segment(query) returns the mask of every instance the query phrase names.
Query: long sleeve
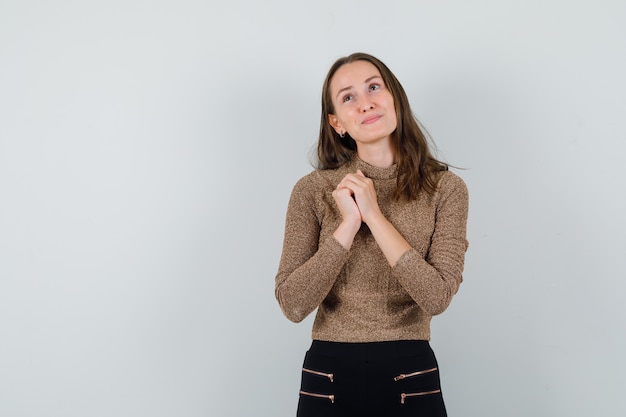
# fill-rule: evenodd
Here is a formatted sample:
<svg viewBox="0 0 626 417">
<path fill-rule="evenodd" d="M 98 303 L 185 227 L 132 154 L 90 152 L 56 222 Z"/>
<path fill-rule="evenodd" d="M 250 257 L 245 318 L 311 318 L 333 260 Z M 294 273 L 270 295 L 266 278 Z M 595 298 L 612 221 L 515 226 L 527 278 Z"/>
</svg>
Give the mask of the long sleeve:
<svg viewBox="0 0 626 417">
<path fill-rule="evenodd" d="M 438 199 L 435 212 L 435 227 L 432 235 L 430 247 L 425 258 L 415 248 L 404 253 L 392 269 L 393 274 L 405 290 L 422 309 L 431 315 L 440 314 L 447 308 L 453 296 L 457 292 L 462 280 L 465 253 L 468 246 L 466 238 L 466 228 L 468 212 L 468 194 L 466 184 L 458 177 L 450 173 L 445 173 L 440 182 Z"/>
<path fill-rule="evenodd" d="M 320 197 L 315 195 L 317 191 L 313 175 L 302 178 L 294 187 L 287 210 L 283 248 L 275 283 L 275 295 L 284 314 L 291 321 L 300 322 L 320 305 L 332 288 L 348 258 L 348 252 L 330 235 L 321 238 L 321 211 L 318 207 L 324 203 Z"/>
<path fill-rule="evenodd" d="M 296 183 L 292 191 L 287 210 L 283 248 L 275 283 L 275 296 L 285 316 L 291 321 L 300 322 L 317 308 L 312 330 L 312 339 L 339 342 L 369 342 L 399 340 L 430 340 L 430 317 L 445 310 L 461 284 L 465 252 L 467 248 L 466 231 L 468 204 L 467 188 L 461 178 L 448 171 L 439 174 L 437 191 L 413 200 L 394 200 L 394 192 L 397 186 L 397 165 L 381 168 L 372 166 L 357 158 L 349 162 L 334 170 L 317 170 L 305 176 Z M 391 267 L 368 226 L 362 223 L 349 250 L 344 249 L 332 234 L 341 223 L 341 214 L 331 194 L 346 174 L 358 171 L 374 181 L 379 206 L 386 217 L 411 246 Z"/>
</svg>

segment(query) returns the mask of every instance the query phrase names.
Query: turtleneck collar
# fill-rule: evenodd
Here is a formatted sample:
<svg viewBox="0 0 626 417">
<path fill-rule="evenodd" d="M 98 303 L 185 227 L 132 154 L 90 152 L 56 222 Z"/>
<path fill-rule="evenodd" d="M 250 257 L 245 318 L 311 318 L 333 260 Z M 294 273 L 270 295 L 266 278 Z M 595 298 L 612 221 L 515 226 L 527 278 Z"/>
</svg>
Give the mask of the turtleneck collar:
<svg viewBox="0 0 626 417">
<path fill-rule="evenodd" d="M 389 167 L 381 168 L 373 166 L 359 158 L 358 155 L 355 154 L 352 159 L 351 163 L 353 170 L 360 169 L 364 173 L 366 177 L 373 179 L 380 180 L 391 179 L 395 179 L 397 175 L 397 163 L 395 163 Z"/>
</svg>

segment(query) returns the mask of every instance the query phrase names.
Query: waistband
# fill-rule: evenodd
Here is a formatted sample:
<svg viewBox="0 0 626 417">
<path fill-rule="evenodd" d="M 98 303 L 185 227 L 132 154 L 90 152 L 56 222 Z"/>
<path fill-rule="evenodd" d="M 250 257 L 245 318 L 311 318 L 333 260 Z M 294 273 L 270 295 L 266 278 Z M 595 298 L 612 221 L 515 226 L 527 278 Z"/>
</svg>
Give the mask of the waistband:
<svg viewBox="0 0 626 417">
<path fill-rule="evenodd" d="M 433 352 L 428 341 L 424 340 L 408 340 L 360 343 L 348 343 L 313 340 L 309 351 L 316 354 L 340 358 L 366 359 L 371 358 L 392 356 L 393 357 L 401 357 L 423 355 L 433 355 Z"/>
</svg>

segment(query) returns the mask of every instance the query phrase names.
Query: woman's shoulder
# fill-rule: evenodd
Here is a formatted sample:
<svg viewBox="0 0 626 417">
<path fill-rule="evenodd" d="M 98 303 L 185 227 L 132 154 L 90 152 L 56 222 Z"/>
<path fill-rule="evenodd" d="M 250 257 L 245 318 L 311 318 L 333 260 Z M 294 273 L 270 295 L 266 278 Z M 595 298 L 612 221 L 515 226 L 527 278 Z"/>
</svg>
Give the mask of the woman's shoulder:
<svg viewBox="0 0 626 417">
<path fill-rule="evenodd" d="M 437 182 L 441 185 L 446 184 L 454 185 L 465 184 L 464 180 L 457 174 L 449 169 L 443 170 L 438 173 L 437 172 L 438 178 Z"/>
<path fill-rule="evenodd" d="M 465 182 L 460 176 L 448 169 L 448 170 L 441 171 L 438 173 L 437 182 L 438 183 L 437 190 L 439 193 L 444 195 L 453 192 L 466 194 L 468 193 L 467 186 Z"/>
</svg>

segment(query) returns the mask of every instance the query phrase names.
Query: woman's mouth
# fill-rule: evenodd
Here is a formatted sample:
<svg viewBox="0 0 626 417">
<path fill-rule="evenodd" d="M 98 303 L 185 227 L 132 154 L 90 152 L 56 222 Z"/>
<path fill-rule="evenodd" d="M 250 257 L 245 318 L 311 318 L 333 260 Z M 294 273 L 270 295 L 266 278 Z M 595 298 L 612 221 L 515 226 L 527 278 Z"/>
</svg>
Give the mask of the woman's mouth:
<svg viewBox="0 0 626 417">
<path fill-rule="evenodd" d="M 378 115 L 374 115 L 376 116 L 371 116 L 367 118 L 362 121 L 362 124 L 370 124 L 374 123 L 379 120 L 382 116 Z"/>
</svg>

